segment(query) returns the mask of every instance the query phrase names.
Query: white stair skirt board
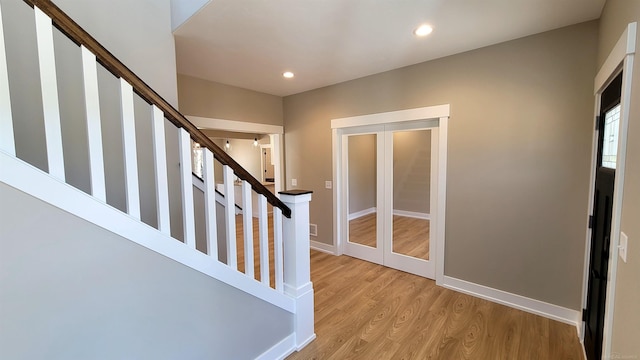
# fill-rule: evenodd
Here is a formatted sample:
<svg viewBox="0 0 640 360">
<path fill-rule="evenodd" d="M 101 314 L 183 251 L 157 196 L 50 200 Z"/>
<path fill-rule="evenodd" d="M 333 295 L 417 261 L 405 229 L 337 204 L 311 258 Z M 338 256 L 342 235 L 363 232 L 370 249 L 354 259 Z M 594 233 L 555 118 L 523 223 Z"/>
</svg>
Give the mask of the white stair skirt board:
<svg viewBox="0 0 640 360">
<path fill-rule="evenodd" d="M 430 220 L 430 214 L 428 213 L 424 213 L 416 212 L 401 210 L 394 209 L 393 212 L 394 215 L 413 218 Z"/>
<path fill-rule="evenodd" d="M 256 360 L 271 360 L 275 359 L 280 360 L 284 359 L 295 351 L 295 334 L 291 334 L 256 358 Z"/>
<path fill-rule="evenodd" d="M 295 303 L 294 299 L 266 286 L 255 280 L 251 279 L 219 262 L 207 255 L 189 247 L 183 243 L 166 235 L 154 228 L 106 204 L 30 165 L 0 150 L 0 180 L 6 184 L 83 219 L 167 257 L 193 269 L 279 307 L 291 313 L 295 313 Z"/>
<path fill-rule="evenodd" d="M 566 308 L 530 298 L 477 284 L 444 275 L 444 279 L 441 286 L 453 290 L 517 309 L 575 326 L 578 334 L 580 336 L 581 315 L 579 311 Z"/>
<path fill-rule="evenodd" d="M 310 240 L 310 247 L 311 249 L 326 253 L 333 255 L 337 255 L 334 245 L 327 244 L 316 241 Z"/>
<path fill-rule="evenodd" d="M 357 212 L 351 213 L 349 214 L 348 219 L 348 220 L 352 220 L 371 214 L 376 213 L 377 210 L 376 207 L 370 207 L 372 208 L 365 209 Z"/>
</svg>

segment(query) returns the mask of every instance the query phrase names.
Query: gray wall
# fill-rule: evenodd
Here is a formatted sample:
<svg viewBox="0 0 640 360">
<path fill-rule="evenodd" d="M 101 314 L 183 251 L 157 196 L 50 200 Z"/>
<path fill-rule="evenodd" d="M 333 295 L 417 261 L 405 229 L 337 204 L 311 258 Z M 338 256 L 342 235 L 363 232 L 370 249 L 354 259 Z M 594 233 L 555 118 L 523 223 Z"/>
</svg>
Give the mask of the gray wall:
<svg viewBox="0 0 640 360">
<path fill-rule="evenodd" d="M 612 350 L 614 355 L 626 356 L 628 358 L 640 358 L 640 312 L 637 307 L 640 302 L 640 282 L 637 277 L 640 272 L 640 212 L 640 96 L 640 64 L 638 53 L 640 42 L 637 42 L 633 73 L 633 81 L 631 91 L 631 105 L 629 114 L 630 122 L 629 126 L 626 168 L 624 183 L 624 192 L 621 230 L 628 235 L 629 241 L 627 259 L 626 263 L 619 259 L 615 297 L 615 309 L 613 323 Z M 616 0 L 608 0 L 605 5 L 600 22 L 600 34 L 598 52 L 598 65 L 602 64 L 621 35 L 628 23 L 633 22 L 640 22 L 640 1 Z"/>
<path fill-rule="evenodd" d="M 0 199 L 19 206 L 0 206 L 0 249 L 0 359 L 253 359 L 293 332 L 292 315 L 285 311 L 107 231 L 0 183 Z"/>
<path fill-rule="evenodd" d="M 220 119 L 277 125 L 283 125 L 283 113 L 281 97 L 205 80 L 185 75 L 178 74 L 178 91 L 180 103 L 180 110 L 183 114 L 188 115 Z"/>
<path fill-rule="evenodd" d="M 349 189 L 349 205 L 348 214 L 358 213 L 357 212 L 376 207 L 377 181 L 377 165 L 376 142 L 377 136 L 374 134 L 366 134 L 364 135 L 354 135 L 348 137 L 348 167 Z"/>
<path fill-rule="evenodd" d="M 228 138 L 230 146 L 227 150 L 225 146 L 227 139 L 212 139 L 213 142 L 225 151 L 254 177 L 260 181 L 262 180 L 261 173 L 262 169 L 261 164 L 261 154 L 260 147 L 253 146 L 254 140 Z M 214 167 L 216 183 L 222 183 L 223 179 L 221 162 L 215 161 Z"/>
<path fill-rule="evenodd" d="M 54 2 L 170 103 L 177 107 L 177 82 L 175 72 L 175 52 L 169 17 L 169 1 L 82 1 L 60 0 Z M 2 0 L 2 4 L 15 131 L 16 148 L 18 157 L 45 171 L 48 167 L 45 144 L 33 10 L 23 2 Z M 66 179 L 68 183 L 86 192 L 90 193 L 90 184 L 80 49 L 54 28 L 54 36 Z M 120 106 L 120 92 L 118 79 L 98 64 L 98 72 L 107 198 L 107 203 L 121 210 L 126 211 L 125 185 Z M 151 134 L 151 111 L 149 105 L 136 95 L 134 95 L 141 217 L 144 222 L 152 226 L 157 226 L 154 167 Z M 171 209 L 172 235 L 180 240 L 183 236 L 177 144 L 178 131 L 166 120 L 166 133 Z"/>
<path fill-rule="evenodd" d="M 152 88 L 174 106 L 178 106 L 175 51 L 174 39 L 171 28 L 170 0 L 95 0 L 91 1 L 75 0 L 56 0 L 52 1 Z"/>
<path fill-rule="evenodd" d="M 310 210 L 310 222 L 318 224 L 319 242 L 332 244 L 332 190 L 324 189 L 324 181 L 333 178 L 330 119 L 442 104 L 451 104 L 448 151 L 447 208 L 445 274 L 457 278 L 573 309 L 580 309 L 584 245 L 594 98 L 592 92 L 596 63 L 598 22 L 589 22 L 556 30 L 295 95 L 284 97 L 287 184 L 296 177 L 299 187 L 313 190 L 315 195 Z"/>
<path fill-rule="evenodd" d="M 397 210 L 421 213 L 426 214 L 430 214 L 431 152 L 431 130 L 419 130 L 417 131 L 408 131 L 394 132 L 393 137 L 393 209 Z"/>
<path fill-rule="evenodd" d="M 431 152 L 431 133 L 428 129 L 418 131 L 402 131 L 393 133 L 393 209 L 397 210 L 430 214 L 430 174 Z M 349 183 L 349 214 L 376 207 L 377 163 L 377 146 L 375 134 L 349 135 L 348 173 Z"/>
</svg>

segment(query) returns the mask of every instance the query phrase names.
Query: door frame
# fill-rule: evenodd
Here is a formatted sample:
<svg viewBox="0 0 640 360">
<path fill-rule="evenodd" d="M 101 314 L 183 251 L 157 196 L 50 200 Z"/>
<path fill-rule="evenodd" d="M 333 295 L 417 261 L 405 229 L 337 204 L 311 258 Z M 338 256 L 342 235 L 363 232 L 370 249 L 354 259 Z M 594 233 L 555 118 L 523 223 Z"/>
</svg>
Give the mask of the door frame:
<svg viewBox="0 0 640 360">
<path fill-rule="evenodd" d="M 595 77 L 594 89 L 595 101 L 594 120 L 600 113 L 600 106 L 601 94 L 610 82 L 622 71 L 623 75 L 622 80 L 621 105 L 616 172 L 614 187 L 609 254 L 609 264 L 606 293 L 602 351 L 603 358 L 611 357 L 611 338 L 613 326 L 613 319 L 618 259 L 618 246 L 621 228 L 621 217 L 626 159 L 627 137 L 629 121 L 629 109 L 631 101 L 631 90 L 634 56 L 636 50 L 637 22 L 628 25 Z M 594 124 L 594 129 L 592 141 L 592 151 L 588 211 L 587 215 L 593 214 L 594 208 L 595 180 L 598 158 L 598 131 Z M 592 229 L 587 227 L 585 245 L 582 300 L 582 309 L 586 309 L 588 286 L 588 275 L 591 250 L 590 247 L 591 243 Z M 583 320 L 579 329 L 580 340 L 584 340 L 585 324 Z"/>
<path fill-rule="evenodd" d="M 266 178 L 264 173 L 266 172 L 266 168 L 265 168 L 263 155 L 264 155 L 263 151 L 268 148 L 270 153 L 271 151 L 271 156 L 273 156 L 272 148 L 272 144 L 260 144 L 259 147 L 260 147 L 261 157 L 261 180 L 262 182 L 266 182 Z M 275 182 L 276 171 L 275 168 L 275 164 L 273 164 L 274 166 L 274 184 Z M 272 163 L 274 163 L 273 160 Z"/>
<path fill-rule="evenodd" d="M 274 173 L 275 179 L 274 183 L 275 195 L 279 198 L 279 192 L 284 190 L 283 186 L 284 172 L 282 164 L 284 163 L 283 159 L 284 149 L 283 138 L 284 130 L 283 126 L 221 119 L 209 118 L 187 115 L 186 118 L 200 129 L 208 129 L 265 135 L 269 135 L 272 155 L 272 161 L 274 164 Z"/>
<path fill-rule="evenodd" d="M 436 217 L 431 219 L 432 238 L 435 242 L 436 250 L 434 256 L 436 284 L 441 285 L 444 280 L 445 228 L 446 193 L 447 145 L 448 122 L 450 114 L 450 104 L 440 105 L 381 113 L 334 119 L 331 120 L 332 133 L 333 165 L 333 231 L 336 255 L 342 255 L 346 239 L 343 239 L 343 228 L 340 220 L 344 216 L 345 202 L 344 184 L 342 171 L 344 158 L 342 138 L 343 133 L 350 128 L 367 125 L 391 125 L 397 123 L 421 120 L 438 120 L 438 153 L 437 176 L 435 180 L 437 188 Z"/>
</svg>

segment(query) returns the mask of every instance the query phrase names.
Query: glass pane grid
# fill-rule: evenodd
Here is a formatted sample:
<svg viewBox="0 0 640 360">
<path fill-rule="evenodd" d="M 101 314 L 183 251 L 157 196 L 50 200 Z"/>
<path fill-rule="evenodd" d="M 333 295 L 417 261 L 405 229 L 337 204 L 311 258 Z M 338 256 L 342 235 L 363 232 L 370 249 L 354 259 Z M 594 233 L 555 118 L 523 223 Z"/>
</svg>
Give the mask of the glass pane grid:
<svg viewBox="0 0 640 360">
<path fill-rule="evenodd" d="M 616 169 L 617 153 L 618 137 L 620 113 L 620 105 L 617 105 L 605 114 L 605 119 L 602 152 L 602 166 L 607 168 Z"/>
</svg>

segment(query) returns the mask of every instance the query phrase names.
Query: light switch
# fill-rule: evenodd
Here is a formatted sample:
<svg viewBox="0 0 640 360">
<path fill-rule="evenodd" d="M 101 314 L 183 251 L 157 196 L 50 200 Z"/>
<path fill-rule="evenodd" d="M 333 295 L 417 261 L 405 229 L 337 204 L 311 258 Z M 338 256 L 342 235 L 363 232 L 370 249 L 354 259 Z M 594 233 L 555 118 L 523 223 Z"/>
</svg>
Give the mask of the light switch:
<svg viewBox="0 0 640 360">
<path fill-rule="evenodd" d="M 332 189 L 332 181 L 325 181 L 325 188 L 328 189 Z"/>
<path fill-rule="evenodd" d="M 293 186 L 297 186 L 297 179 L 291 179 L 291 185 Z"/>
<path fill-rule="evenodd" d="M 627 261 L 627 256 L 628 240 L 628 236 L 623 232 L 621 232 L 620 237 L 620 243 L 618 247 L 619 253 L 619 255 L 626 264 Z"/>
</svg>

